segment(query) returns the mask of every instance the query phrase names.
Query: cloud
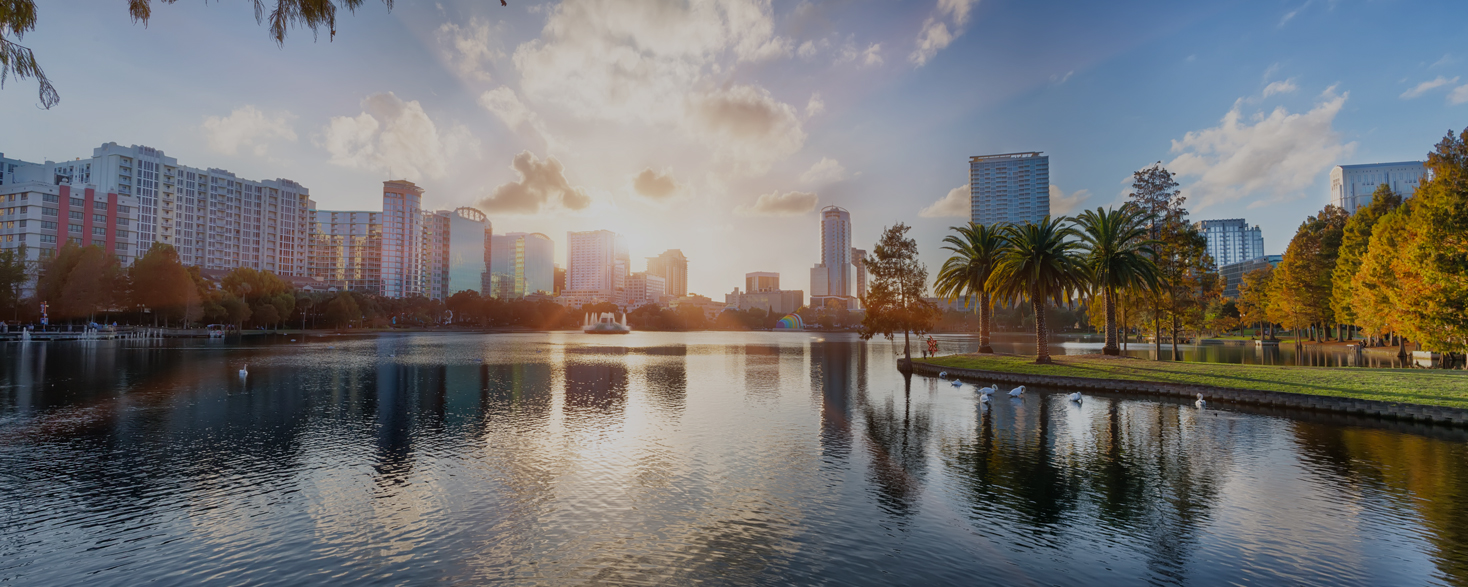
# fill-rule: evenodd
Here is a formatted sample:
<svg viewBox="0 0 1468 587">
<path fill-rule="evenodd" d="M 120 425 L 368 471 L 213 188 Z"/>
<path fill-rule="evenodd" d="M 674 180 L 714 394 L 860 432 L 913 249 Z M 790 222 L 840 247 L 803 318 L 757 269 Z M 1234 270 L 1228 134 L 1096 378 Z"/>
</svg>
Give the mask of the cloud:
<svg viewBox="0 0 1468 587">
<path fill-rule="evenodd" d="M 583 188 L 571 185 L 565 176 L 562 164 L 555 157 L 548 157 L 543 161 L 528 151 L 522 151 L 514 157 L 511 166 L 520 179 L 497 186 L 490 195 L 479 200 L 475 206 L 487 212 L 503 214 L 532 214 L 556 209 L 581 210 L 590 206 L 591 200 Z"/>
<path fill-rule="evenodd" d="M 1066 83 L 1073 75 L 1075 72 L 1072 70 L 1062 75 L 1051 75 L 1051 81 L 1056 84 L 1059 85 Z"/>
<path fill-rule="evenodd" d="M 871 44 L 864 50 L 860 49 L 853 43 L 848 42 L 842 46 L 840 56 L 835 60 L 836 64 L 854 61 L 859 61 L 866 66 L 876 66 L 884 63 L 884 59 L 881 54 L 881 43 L 875 43 Z"/>
<path fill-rule="evenodd" d="M 547 129 L 543 120 L 520 100 L 513 90 L 503 86 L 482 93 L 478 100 L 479 105 L 494 114 L 513 131 L 519 131 L 522 126 L 526 126 L 545 141 L 548 149 L 557 150 L 560 146 Z"/>
<path fill-rule="evenodd" d="M 1416 86 L 1404 92 L 1400 95 L 1400 99 L 1413 99 L 1419 97 L 1432 90 L 1455 83 L 1460 79 L 1456 76 L 1450 79 L 1443 76 L 1439 76 L 1434 79 L 1422 82 Z"/>
<path fill-rule="evenodd" d="M 919 216 L 925 218 L 956 217 L 971 217 L 971 190 L 968 184 L 951 189 L 947 195 L 919 211 Z"/>
<path fill-rule="evenodd" d="M 371 95 L 361 101 L 362 113 L 356 117 L 333 117 L 323 131 L 323 145 L 331 155 L 331 162 L 338 165 L 381 171 L 392 176 L 399 176 L 412 180 L 445 176 L 450 161 L 461 153 L 475 153 L 480 145 L 463 125 L 452 125 L 442 132 L 417 101 L 404 101 L 389 92 Z"/>
<path fill-rule="evenodd" d="M 936 9 L 925 21 L 915 43 L 915 47 L 908 59 L 920 68 L 939 52 L 963 34 L 963 30 L 969 19 L 972 6 L 977 3 L 977 0 L 939 0 Z M 949 23 L 953 25 L 950 30 Z"/>
<path fill-rule="evenodd" d="M 824 112 L 825 108 L 824 102 L 819 92 L 815 92 L 809 99 L 805 109 L 805 113 L 807 118 L 815 116 Z"/>
<path fill-rule="evenodd" d="M 1181 190 L 1196 210 L 1262 193 L 1269 193 L 1277 200 L 1299 198 L 1301 191 L 1311 186 L 1317 176 L 1353 152 L 1356 143 L 1345 143 L 1332 126 L 1349 93 L 1336 95 L 1333 87 L 1321 94 L 1318 102 L 1309 112 L 1292 114 L 1280 106 L 1267 115 L 1261 112 L 1247 117 L 1240 111 L 1245 99 L 1239 99 L 1216 127 L 1186 133 L 1182 139 L 1173 141 L 1171 150 L 1179 155 L 1165 166 L 1182 178 L 1195 178 Z"/>
<path fill-rule="evenodd" d="M 272 116 L 258 110 L 252 104 L 235 109 L 228 117 L 207 117 L 202 125 L 208 147 L 217 152 L 228 155 L 235 155 L 241 147 L 248 148 L 257 156 L 266 156 L 268 141 L 272 139 L 282 139 L 293 142 L 298 139 L 291 122 L 296 117 L 288 111 Z"/>
<path fill-rule="evenodd" d="M 1444 56 L 1429 66 L 1429 68 L 1436 68 L 1442 66 L 1451 65 L 1456 63 L 1456 59 L 1449 53 L 1444 55 Z"/>
<path fill-rule="evenodd" d="M 1263 90 L 1262 97 L 1267 98 L 1273 95 L 1289 93 L 1295 92 L 1298 88 L 1294 82 L 1294 78 L 1269 83 Z"/>
<path fill-rule="evenodd" d="M 677 194 L 681 187 L 675 180 L 670 171 L 665 171 L 661 173 L 655 172 L 650 168 L 646 168 L 633 178 L 632 185 L 634 192 L 643 197 L 655 201 L 665 201 Z"/>
<path fill-rule="evenodd" d="M 1283 27 L 1290 21 L 1298 15 L 1299 13 L 1312 4 L 1313 0 L 1307 0 L 1304 4 L 1293 10 L 1286 13 L 1279 22 L 1278 27 Z"/>
<path fill-rule="evenodd" d="M 454 72 L 464 79 L 485 82 L 491 81 L 492 76 L 486 69 L 494 60 L 504 58 L 504 53 L 490 43 L 497 35 L 492 35 L 490 25 L 475 17 L 463 26 L 453 22 L 446 23 L 437 30 L 437 35 L 441 44 L 445 46 L 442 52 L 442 56 Z"/>
<path fill-rule="evenodd" d="M 823 158 L 800 176 L 801 183 L 815 185 L 824 185 L 844 179 L 846 170 L 836 159 Z"/>
<path fill-rule="evenodd" d="M 716 159 L 731 166 L 738 171 L 760 176 L 776 161 L 795 153 L 803 146 L 806 135 L 793 107 L 777 100 L 764 88 L 740 85 L 692 96 L 689 100 L 687 125 L 691 132 L 715 152 Z"/>
<path fill-rule="evenodd" d="M 736 213 L 748 216 L 784 216 L 804 214 L 815 210 L 818 196 L 814 193 L 798 192 L 788 192 L 782 195 L 777 191 L 767 194 L 760 195 L 752 206 L 740 206 L 735 209 Z"/>
<path fill-rule="evenodd" d="M 1054 216 L 1068 215 L 1079 208 L 1081 204 L 1091 196 L 1090 190 L 1082 189 L 1068 195 L 1059 187 L 1055 185 L 1049 185 L 1049 192 L 1050 214 Z"/>
<path fill-rule="evenodd" d="M 1448 102 L 1453 105 L 1459 105 L 1464 103 L 1468 103 L 1468 85 L 1456 87 L 1449 95 L 1448 98 Z"/>
</svg>

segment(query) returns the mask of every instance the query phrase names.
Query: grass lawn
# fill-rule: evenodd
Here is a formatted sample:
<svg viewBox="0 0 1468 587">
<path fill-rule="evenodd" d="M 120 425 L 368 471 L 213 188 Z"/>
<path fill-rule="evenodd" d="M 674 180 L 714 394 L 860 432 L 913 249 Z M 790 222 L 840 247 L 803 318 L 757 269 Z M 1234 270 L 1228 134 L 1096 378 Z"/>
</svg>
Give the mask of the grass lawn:
<svg viewBox="0 0 1468 587">
<path fill-rule="evenodd" d="M 1271 366 L 1188 362 L 1163 362 L 1124 357 L 1078 356 L 1053 355 L 1054 365 L 1036 365 L 1031 356 L 997 355 L 952 355 L 929 359 L 927 363 L 948 367 L 1025 374 L 1081 377 L 1200 385 L 1443 406 L 1468 409 L 1468 373 L 1448 370 L 1388 369 Z"/>
</svg>

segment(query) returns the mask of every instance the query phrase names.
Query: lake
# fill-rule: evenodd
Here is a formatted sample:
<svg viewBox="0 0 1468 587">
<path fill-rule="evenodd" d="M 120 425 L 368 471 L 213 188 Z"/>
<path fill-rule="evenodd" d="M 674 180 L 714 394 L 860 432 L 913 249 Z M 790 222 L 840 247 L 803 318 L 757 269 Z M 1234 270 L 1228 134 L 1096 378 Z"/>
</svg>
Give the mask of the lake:
<svg viewBox="0 0 1468 587">
<path fill-rule="evenodd" d="M 1075 404 L 1058 391 L 1037 389 L 981 407 L 970 387 L 896 372 L 894 345 L 843 334 L 705 332 L 600 337 L 571 333 L 485 335 L 444 333 L 233 341 L 123 341 L 0 345 L 0 582 L 22 585 L 573 584 L 814 584 L 1215 585 L 1219 584 L 1468 585 L 1468 430 L 1321 414 L 1235 407 L 1196 408 L 1188 401 L 1096 393 Z"/>
</svg>

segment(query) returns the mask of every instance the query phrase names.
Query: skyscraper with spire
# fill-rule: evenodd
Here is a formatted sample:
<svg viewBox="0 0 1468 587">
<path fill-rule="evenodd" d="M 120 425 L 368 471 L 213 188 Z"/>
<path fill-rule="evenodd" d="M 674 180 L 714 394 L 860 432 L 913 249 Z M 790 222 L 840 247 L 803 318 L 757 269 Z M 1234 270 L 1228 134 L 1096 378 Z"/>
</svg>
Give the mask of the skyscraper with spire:
<svg viewBox="0 0 1468 587">
<path fill-rule="evenodd" d="M 816 307 L 830 305 L 851 309 L 856 307 L 856 300 L 852 295 L 853 269 L 852 226 L 849 211 L 836 206 L 828 206 L 821 211 L 821 262 L 813 267 L 810 274 L 811 288 L 811 305 Z"/>
</svg>

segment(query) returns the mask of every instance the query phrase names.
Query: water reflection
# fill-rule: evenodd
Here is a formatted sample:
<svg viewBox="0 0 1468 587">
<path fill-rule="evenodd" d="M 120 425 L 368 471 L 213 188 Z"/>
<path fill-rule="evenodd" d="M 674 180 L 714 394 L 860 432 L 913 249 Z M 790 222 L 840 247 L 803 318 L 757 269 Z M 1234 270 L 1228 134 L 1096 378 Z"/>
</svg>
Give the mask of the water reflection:
<svg viewBox="0 0 1468 587">
<path fill-rule="evenodd" d="M 888 342 L 790 334 L 638 334 L 608 344 L 574 335 L 429 335 L 346 338 L 306 342 L 29 344 L 0 347 L 0 581 L 35 584 L 390 582 L 421 583 L 965 583 L 981 576 L 1008 583 L 1069 584 L 1199 583 L 1464 584 L 1468 569 L 1468 431 L 1262 408 L 1196 409 L 1189 403 L 1099 393 L 1072 404 L 1059 391 L 1039 389 L 981 406 L 972 390 L 895 372 Z M 234 373 L 247 362 L 251 375 L 243 382 Z"/>
</svg>

